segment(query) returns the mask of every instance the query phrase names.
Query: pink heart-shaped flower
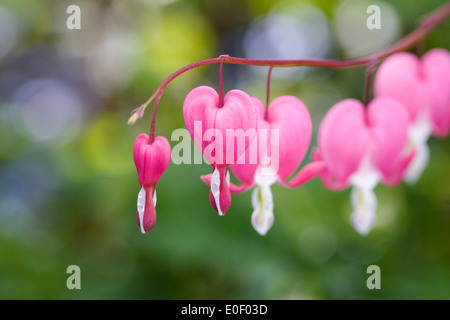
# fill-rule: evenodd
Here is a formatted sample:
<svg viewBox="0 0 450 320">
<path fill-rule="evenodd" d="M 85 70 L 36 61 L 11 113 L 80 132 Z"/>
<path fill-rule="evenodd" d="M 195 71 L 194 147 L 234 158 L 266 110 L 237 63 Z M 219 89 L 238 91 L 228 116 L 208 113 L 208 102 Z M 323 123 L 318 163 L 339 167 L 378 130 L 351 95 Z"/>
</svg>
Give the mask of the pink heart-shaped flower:
<svg viewBox="0 0 450 320">
<path fill-rule="evenodd" d="M 319 129 L 319 134 L 318 138 L 319 148 L 313 155 L 313 159 L 317 161 L 323 161 L 325 168 L 320 174 L 325 185 L 331 189 L 338 190 L 352 184 L 351 201 L 354 210 L 351 216 L 351 220 L 354 227 L 360 234 L 367 234 L 374 225 L 376 218 L 377 199 L 373 191 L 380 180 L 389 185 L 394 185 L 399 183 L 403 177 L 405 170 L 414 155 L 414 151 L 405 155 L 405 149 L 409 122 L 408 115 L 404 107 L 396 100 L 386 97 L 372 99 L 367 108 L 359 101 L 354 99 L 346 99 L 333 106 L 324 118 Z"/>
<path fill-rule="evenodd" d="M 185 99 L 183 107 L 183 113 L 186 127 L 195 143 L 210 164 L 219 166 L 234 163 L 237 159 L 239 155 L 243 153 L 256 134 L 258 119 L 255 108 L 250 97 L 244 92 L 240 90 L 232 90 L 227 93 L 223 100 L 223 106 L 219 106 L 219 97 L 217 93 L 213 88 L 206 86 L 201 86 L 191 90 Z M 234 134 L 240 134 L 247 133 L 248 140 L 246 140 L 245 147 L 236 142 L 237 139 L 227 139 L 227 133 L 229 138 Z"/>
<path fill-rule="evenodd" d="M 217 91 L 205 85 L 194 89 L 186 96 L 183 106 L 183 113 L 186 126 L 193 140 L 209 163 L 213 166 L 214 170 L 209 183 L 211 187 L 210 198 L 211 206 L 221 215 L 225 215 L 231 204 L 231 197 L 229 186 L 227 166 L 233 163 L 243 154 L 255 137 L 258 121 L 255 107 L 250 97 L 245 92 L 238 90 L 231 90 L 225 96 L 221 106 Z"/>
<path fill-rule="evenodd" d="M 161 136 L 156 137 L 150 145 L 150 137 L 146 134 L 139 134 L 135 140 L 133 148 L 133 157 L 138 173 L 138 177 L 140 185 L 145 187 L 151 185 L 155 185 L 158 181 L 163 173 L 167 169 L 171 156 L 171 150 L 169 142 L 165 137 Z"/>
<path fill-rule="evenodd" d="M 156 196 L 155 186 L 162 174 L 168 166 L 171 158 L 171 150 L 170 145 L 166 138 L 160 136 L 156 137 L 151 144 L 148 134 L 140 134 L 135 140 L 133 148 L 133 157 L 137 169 L 139 182 L 142 187 L 138 195 L 137 208 L 137 213 L 136 217 L 142 233 L 147 233 L 152 229 L 156 222 L 156 210 L 155 212 Z"/>
</svg>

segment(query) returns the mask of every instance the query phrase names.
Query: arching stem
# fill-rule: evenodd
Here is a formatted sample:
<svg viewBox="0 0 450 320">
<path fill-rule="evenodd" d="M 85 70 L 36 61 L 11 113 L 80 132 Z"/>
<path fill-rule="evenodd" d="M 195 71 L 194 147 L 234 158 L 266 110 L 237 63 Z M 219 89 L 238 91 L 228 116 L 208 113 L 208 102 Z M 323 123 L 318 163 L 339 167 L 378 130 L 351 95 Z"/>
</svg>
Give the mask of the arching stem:
<svg viewBox="0 0 450 320">
<path fill-rule="evenodd" d="M 447 2 L 421 20 L 419 27 L 390 47 L 375 53 L 365 56 L 353 59 L 342 60 L 328 59 L 302 59 L 282 60 L 260 59 L 253 59 L 234 57 L 227 55 L 222 55 L 217 58 L 213 58 L 199 61 L 188 65 L 178 70 L 165 79 L 149 99 L 137 109 L 133 110 L 128 122 L 131 125 L 143 116 L 145 110 L 154 99 L 155 103 L 150 131 L 150 143 L 154 141 L 155 121 L 157 105 L 168 84 L 186 71 L 202 66 L 220 63 L 222 68 L 223 63 L 231 64 L 276 67 L 291 67 L 306 66 L 336 69 L 369 65 L 375 61 L 379 61 L 395 53 L 406 50 L 419 43 L 439 24 L 450 16 L 450 2 Z M 365 86 L 370 88 L 370 84 L 367 80 Z M 368 90 L 365 89 L 365 97 L 368 96 Z"/>
</svg>

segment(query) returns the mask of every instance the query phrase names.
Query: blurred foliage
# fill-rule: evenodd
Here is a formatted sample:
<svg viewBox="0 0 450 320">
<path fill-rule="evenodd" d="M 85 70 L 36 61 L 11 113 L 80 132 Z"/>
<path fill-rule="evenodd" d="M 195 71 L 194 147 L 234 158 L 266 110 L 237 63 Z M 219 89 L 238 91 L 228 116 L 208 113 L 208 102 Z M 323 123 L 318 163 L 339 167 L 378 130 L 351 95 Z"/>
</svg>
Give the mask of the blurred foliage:
<svg viewBox="0 0 450 320">
<path fill-rule="evenodd" d="M 245 35 L 258 21 L 282 8 L 298 4 L 312 6 L 326 16 L 331 46 L 322 53 L 327 56 L 344 58 L 345 49 L 335 38 L 335 9 L 343 1 L 195 0 L 76 1 L 82 12 L 82 30 L 67 30 L 66 25 L 68 0 L 2 0 L 0 7 L 0 299 L 450 299 L 450 183 L 448 167 L 450 156 L 449 139 L 430 139 L 431 160 L 418 184 L 392 187 L 379 186 L 375 189 L 379 202 L 377 225 L 368 236 L 362 237 L 353 230 L 349 221 L 350 211 L 349 190 L 334 193 L 326 189 L 317 178 L 293 191 L 274 185 L 275 224 L 265 237 L 259 236 L 250 225 L 251 205 L 249 192 L 233 196 L 233 205 L 225 217 L 219 217 L 211 207 L 208 198 L 209 190 L 198 177 L 211 171 L 208 165 L 170 165 L 157 186 L 158 198 L 156 227 L 146 236 L 141 234 L 136 222 L 136 198 L 140 187 L 132 158 L 132 147 L 135 136 L 149 129 L 151 111 L 132 128 L 126 125 L 130 111 L 145 101 L 165 77 L 187 64 L 222 54 L 245 56 Z M 346 97 L 362 98 L 365 68 L 341 70 L 317 70 L 284 76 L 278 68 L 274 72 L 272 96 L 292 94 L 302 98 L 311 111 L 315 132 L 324 114 L 335 102 Z M 209 85 L 217 88 L 218 65 L 193 70 L 172 81 L 160 103 L 156 132 L 169 138 L 173 130 L 184 127 L 181 108 L 185 95 L 197 85 Z M 389 1 L 400 23 L 400 37 L 415 28 L 424 14 L 445 2 L 396 0 Z M 227 89 L 237 87 L 263 99 L 265 93 L 265 76 L 246 67 L 225 65 L 224 70 Z M 450 21 L 446 21 L 429 35 L 424 48 L 442 47 L 450 50 L 449 33 Z M 381 290 L 368 290 L 366 268 L 373 263 L 381 267 Z M 68 290 L 66 267 L 75 264 L 81 268 L 81 290 Z M 314 136 L 310 148 L 316 145 Z"/>
</svg>

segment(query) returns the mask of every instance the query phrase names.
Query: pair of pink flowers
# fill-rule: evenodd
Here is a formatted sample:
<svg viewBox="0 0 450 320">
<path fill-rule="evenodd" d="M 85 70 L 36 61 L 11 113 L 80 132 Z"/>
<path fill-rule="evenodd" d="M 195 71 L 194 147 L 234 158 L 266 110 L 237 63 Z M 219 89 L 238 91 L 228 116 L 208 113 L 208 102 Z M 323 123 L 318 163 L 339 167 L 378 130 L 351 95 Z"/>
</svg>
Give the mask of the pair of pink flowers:
<svg viewBox="0 0 450 320">
<path fill-rule="evenodd" d="M 403 52 L 392 55 L 381 64 L 375 76 L 374 87 L 375 97 L 365 109 L 361 102 L 351 99 L 344 100 L 333 106 L 324 119 L 319 130 L 318 144 L 319 148 L 313 155 L 313 160 L 325 162 L 325 169 L 320 175 L 325 185 L 331 189 L 338 190 L 353 186 L 351 197 L 353 209 L 351 220 L 356 230 L 362 234 L 367 234 L 375 224 L 377 200 L 373 190 L 379 182 L 389 185 L 396 185 L 403 180 L 410 182 L 417 181 L 428 161 L 428 149 L 425 143 L 432 133 L 442 137 L 450 132 L 450 53 L 442 49 L 433 49 L 425 54 L 421 59 L 410 53 Z"/>
<path fill-rule="evenodd" d="M 408 53 L 396 54 L 387 59 L 380 67 L 375 79 L 375 97 L 367 107 L 357 100 L 346 99 L 333 106 L 324 118 L 319 129 L 318 149 L 313 151 L 313 161 L 305 166 L 288 182 L 288 178 L 297 170 L 309 148 L 312 130 L 311 121 L 308 110 L 298 98 L 291 96 L 277 97 L 266 111 L 261 101 L 239 90 L 232 90 L 226 94 L 222 102 L 215 90 L 206 86 L 195 88 L 187 96 L 182 107 L 186 126 L 196 144 L 213 168 L 213 173 L 202 177 L 203 181 L 210 186 L 210 203 L 219 215 L 225 215 L 231 205 L 231 194 L 242 192 L 254 187 L 251 198 L 254 211 L 251 218 L 252 224 L 256 231 L 264 236 L 274 222 L 274 202 L 270 187 L 275 183 L 288 187 L 297 187 L 318 174 L 326 186 L 333 190 L 340 190 L 352 185 L 351 201 L 354 209 L 351 220 L 356 230 L 362 234 L 368 233 L 374 224 L 377 201 L 373 190 L 379 182 L 396 186 L 411 170 L 416 176 L 424 164 L 422 147 L 431 132 L 442 136 L 448 134 L 450 127 L 450 59 L 448 51 L 436 49 L 427 53 L 421 60 Z M 157 137 L 151 144 L 147 135 L 141 134 L 136 139 L 133 152 L 141 186 L 138 198 L 137 219 L 142 232 L 146 233 L 152 228 L 156 220 L 156 195 L 155 186 L 170 160 L 170 145 L 164 137 Z M 239 148 L 235 142 L 226 140 L 227 130 L 239 130 L 256 133 L 248 135 L 245 147 Z M 229 170 L 241 181 L 240 185 L 231 184 Z M 256 162 L 250 162 L 249 150 L 257 150 Z M 262 131 L 276 131 L 276 140 L 271 134 L 260 135 Z M 195 131 L 195 122 L 202 123 L 200 132 Z M 274 151 L 278 154 L 276 166 L 272 163 Z"/>
<path fill-rule="evenodd" d="M 312 131 L 311 121 L 308 110 L 298 98 L 291 96 L 284 96 L 276 98 L 267 110 L 258 98 L 248 96 L 245 92 L 238 90 L 232 90 L 225 96 L 223 106 L 218 106 L 218 96 L 215 90 L 209 87 L 198 87 L 190 92 L 186 98 L 184 105 L 184 113 L 186 125 L 192 137 L 205 132 L 194 133 L 192 124 L 196 121 L 208 122 L 207 118 L 214 119 L 213 123 L 208 124 L 204 130 L 210 127 L 218 128 L 224 133 L 218 136 L 226 138 L 225 130 L 236 129 L 253 130 L 254 136 L 250 134 L 247 146 L 239 151 L 235 143 L 233 153 L 235 157 L 228 162 L 217 164 L 214 156 L 207 159 L 213 166 L 213 173 L 202 177 L 203 181 L 211 186 L 210 199 L 212 205 L 220 215 L 224 215 L 231 205 L 231 193 L 239 193 L 255 187 L 252 194 L 253 213 L 251 218 L 252 224 L 256 231 L 263 235 L 269 230 L 274 221 L 273 208 L 273 199 L 270 186 L 275 183 L 290 187 L 297 186 L 314 176 L 321 168 L 317 166 L 313 168 L 307 166 L 301 171 L 289 182 L 285 180 L 295 171 L 302 161 L 308 149 Z M 228 167 L 242 183 L 234 186 L 229 180 Z M 252 162 L 250 151 L 254 152 L 256 161 Z M 220 145 L 229 145 L 230 141 L 223 140 Z M 202 152 L 206 149 L 204 144 L 200 147 Z M 215 139 L 212 144 L 217 143 Z"/>
<path fill-rule="evenodd" d="M 416 150 L 416 155 L 405 173 L 404 181 L 412 183 L 417 181 L 428 162 L 429 156 L 427 141 L 430 136 L 445 137 L 450 133 L 450 53 L 443 49 L 433 49 L 426 53 L 421 59 L 410 53 L 404 52 L 396 54 L 390 57 L 380 66 L 375 79 L 374 90 L 377 97 L 385 96 L 393 98 L 402 104 L 408 115 L 408 142 L 411 148 Z"/>
</svg>

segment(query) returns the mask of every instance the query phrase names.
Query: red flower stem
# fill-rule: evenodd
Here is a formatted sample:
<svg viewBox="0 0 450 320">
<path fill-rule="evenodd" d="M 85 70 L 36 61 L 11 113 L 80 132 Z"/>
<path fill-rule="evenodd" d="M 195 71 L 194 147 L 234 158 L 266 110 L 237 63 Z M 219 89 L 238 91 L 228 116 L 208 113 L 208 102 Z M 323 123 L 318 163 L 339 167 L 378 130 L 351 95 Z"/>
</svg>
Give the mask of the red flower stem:
<svg viewBox="0 0 450 320">
<path fill-rule="evenodd" d="M 223 64 L 224 56 L 221 56 L 220 58 L 219 77 L 219 108 L 223 107 L 224 99 L 223 80 Z"/>
<path fill-rule="evenodd" d="M 370 100 L 370 90 L 371 92 L 373 74 L 375 70 L 377 64 L 377 60 L 372 60 L 367 66 L 366 72 L 365 75 L 365 81 L 363 98 L 363 102 L 365 106 L 367 106 Z"/>
<path fill-rule="evenodd" d="M 218 57 L 199 61 L 188 65 L 178 70 L 165 79 L 149 99 L 135 111 L 141 118 L 146 107 L 155 99 L 155 103 L 150 131 L 150 144 L 154 138 L 156 112 L 158 103 L 168 84 L 176 78 L 185 72 L 198 67 L 203 66 L 220 63 L 234 64 L 239 65 L 267 66 L 272 67 L 293 67 L 306 66 L 336 69 L 368 65 L 374 61 L 379 61 L 393 54 L 410 48 L 421 41 L 439 24 L 450 16 L 450 1 L 423 18 L 420 26 L 390 47 L 372 54 L 357 58 L 344 60 L 326 59 L 303 59 L 283 60 L 261 59 L 254 59 L 234 57 L 227 55 L 222 55 Z"/>
<path fill-rule="evenodd" d="M 267 79 L 266 92 L 266 103 L 265 108 L 266 106 L 265 117 L 267 121 L 267 116 L 270 100 L 270 95 L 271 77 L 272 71 L 274 67 L 275 66 L 270 66 L 268 73 Z"/>
<path fill-rule="evenodd" d="M 421 39 L 417 44 L 415 50 L 416 48 L 416 54 L 418 57 L 422 57 L 425 51 L 425 38 Z"/>
</svg>

